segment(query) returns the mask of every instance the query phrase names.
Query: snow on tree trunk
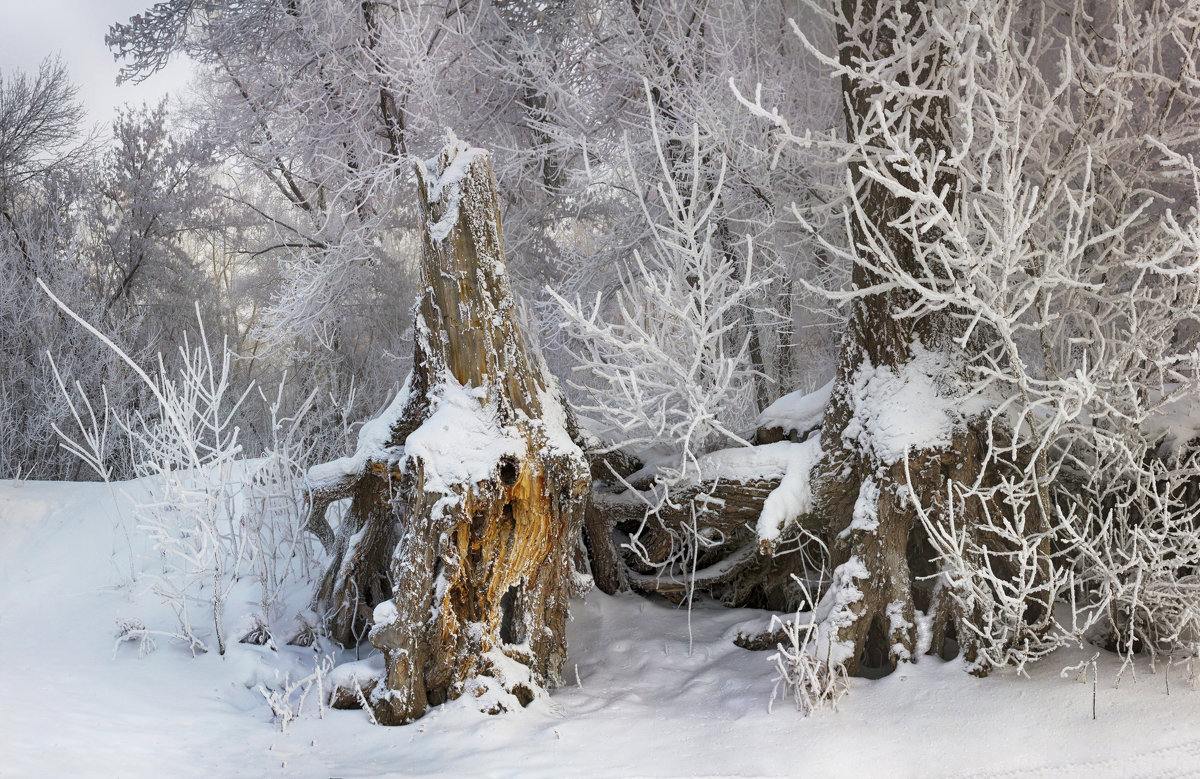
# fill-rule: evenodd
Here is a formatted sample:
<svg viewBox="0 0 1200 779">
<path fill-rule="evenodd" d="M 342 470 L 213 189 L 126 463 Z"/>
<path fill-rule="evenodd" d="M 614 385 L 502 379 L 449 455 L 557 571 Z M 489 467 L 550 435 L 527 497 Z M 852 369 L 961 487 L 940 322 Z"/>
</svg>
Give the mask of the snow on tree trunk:
<svg viewBox="0 0 1200 779">
<path fill-rule="evenodd" d="M 542 690 L 557 683 L 566 654 L 564 629 L 574 581 L 573 556 L 579 547 L 590 479 L 584 456 L 568 435 L 568 412 L 537 350 L 522 337 L 504 260 L 500 214 L 489 154 L 451 138 L 439 157 L 418 166 L 419 197 L 425 224 L 421 270 L 425 291 L 416 313 L 414 370 L 399 399 L 360 436 L 359 454 L 309 477 L 324 485 L 346 484 L 351 473 L 357 489 L 330 572 L 317 597 L 332 614 L 330 633 L 344 641 L 362 630 L 364 606 L 374 601 L 369 638 L 385 657 L 385 675 L 368 699 L 377 721 L 401 725 L 419 718 L 429 706 L 470 693 L 484 710 L 494 712 L 525 705 Z M 390 581 L 394 591 L 363 601 L 363 588 L 383 587 Z M 341 492 L 326 486 L 323 499 Z"/>
</svg>

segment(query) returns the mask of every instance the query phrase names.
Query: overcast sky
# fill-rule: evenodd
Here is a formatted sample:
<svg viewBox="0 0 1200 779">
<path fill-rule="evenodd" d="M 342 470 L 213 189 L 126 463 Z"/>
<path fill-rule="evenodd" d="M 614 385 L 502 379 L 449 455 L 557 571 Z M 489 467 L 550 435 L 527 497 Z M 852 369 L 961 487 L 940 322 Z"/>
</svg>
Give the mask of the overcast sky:
<svg viewBox="0 0 1200 779">
<path fill-rule="evenodd" d="M 175 62 L 142 84 L 116 86 L 115 81 L 119 68 L 103 41 L 110 23 L 125 20 L 153 4 L 154 0 L 0 0 L 0 70 L 6 74 L 15 68 L 34 73 L 43 58 L 49 54 L 60 54 L 66 64 L 72 81 L 79 86 L 80 96 L 89 110 L 92 121 L 108 126 L 115 107 L 125 102 L 154 102 L 166 93 L 180 90 L 187 85 L 188 69 L 184 63 Z"/>
</svg>

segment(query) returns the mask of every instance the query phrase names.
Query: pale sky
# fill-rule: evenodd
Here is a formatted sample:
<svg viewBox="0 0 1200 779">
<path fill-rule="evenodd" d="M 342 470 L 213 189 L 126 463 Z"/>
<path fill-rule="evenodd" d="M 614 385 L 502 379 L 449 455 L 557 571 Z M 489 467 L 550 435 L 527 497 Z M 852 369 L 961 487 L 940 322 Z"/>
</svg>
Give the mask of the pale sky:
<svg viewBox="0 0 1200 779">
<path fill-rule="evenodd" d="M 173 61 L 166 69 L 139 85 L 128 84 L 118 87 L 115 82 L 119 67 L 103 42 L 110 23 L 127 19 L 151 6 L 155 0 L 0 0 L 0 71 L 7 73 L 15 68 L 35 73 L 40 61 L 48 54 L 59 53 L 66 64 L 72 81 L 79 86 L 79 95 L 89 110 L 91 122 L 108 126 L 116 106 L 125 103 L 155 102 L 165 93 L 178 91 L 186 87 L 190 71 L 185 63 Z"/>
</svg>

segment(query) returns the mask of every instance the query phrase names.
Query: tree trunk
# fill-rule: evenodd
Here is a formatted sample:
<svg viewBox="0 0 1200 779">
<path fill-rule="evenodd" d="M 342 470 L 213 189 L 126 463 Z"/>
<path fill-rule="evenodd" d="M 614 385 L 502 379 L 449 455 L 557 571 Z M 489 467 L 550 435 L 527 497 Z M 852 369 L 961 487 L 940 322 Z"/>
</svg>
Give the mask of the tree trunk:
<svg viewBox="0 0 1200 779">
<path fill-rule="evenodd" d="M 330 613 L 330 633 L 344 640 L 361 633 L 371 605 L 369 638 L 385 657 L 386 676 L 369 697 L 378 722 L 401 725 L 420 717 L 428 706 L 471 692 L 484 710 L 494 712 L 527 704 L 539 691 L 558 683 L 566 651 L 564 629 L 575 577 L 572 562 L 579 545 L 590 480 L 583 454 L 568 436 L 569 414 L 537 350 L 523 340 L 505 267 L 499 207 L 488 153 L 452 139 L 437 159 L 418 166 L 419 198 L 425 222 L 421 271 L 425 292 L 417 309 L 414 368 L 406 389 L 380 422 L 389 430 L 383 451 L 359 456 L 366 464 L 353 477 L 356 491 L 335 560 L 318 595 Z"/>
<path fill-rule="evenodd" d="M 987 471 L 985 424 L 960 419 L 950 440 L 935 447 L 919 440 L 902 458 L 877 446 L 863 395 L 863 384 L 884 370 L 904 381 L 918 358 L 938 353 L 946 371 L 965 371 L 964 351 L 953 342 L 959 331 L 955 312 L 942 310 L 920 317 L 899 316 L 915 301 L 903 291 L 867 292 L 888 280 L 857 262 L 852 284 L 864 293 L 853 301 L 822 434 L 824 456 L 813 471 L 814 512 L 824 524 L 834 567 L 833 581 L 818 611 L 825 613 L 820 652 L 830 652 L 850 673 L 883 674 L 899 661 L 915 661 L 920 652 L 943 653 L 947 640 L 956 639 L 979 674 L 988 671 L 977 656 L 974 632 L 968 629 L 950 594 L 936 576 L 939 568 L 913 501 L 937 521 L 944 519 L 949 485 L 994 484 L 996 477 Z M 849 24 L 838 27 L 841 63 L 849 69 L 860 63 L 897 58 L 909 67 L 896 66 L 894 78 L 902 89 L 885 97 L 874 84 L 843 74 L 844 105 L 848 139 L 866 153 L 871 145 L 882 145 L 881 120 L 907 124 L 908 137 L 920 140 L 919 153 L 931 159 L 948 148 L 951 131 L 947 97 L 939 96 L 941 48 L 930 45 L 915 62 L 905 57 L 903 47 L 927 34 L 930 3 L 912 0 L 894 4 L 885 0 L 842 0 L 842 11 Z M 900 226 L 919 205 L 863 174 L 862 159 L 851 163 L 851 177 L 860 207 L 850 225 L 856 252 L 876 268 L 894 266 L 920 276 L 918 251 L 939 239 L 936 229 L 923 232 Z M 1010 508 L 968 497 L 955 504 L 956 521 L 973 533 L 989 517 L 1006 516 Z M 957 180 L 943 169 L 935 189 L 951 200 L 956 197 Z M 912 184 L 899 162 L 879 165 L 892 180 Z M 883 101 L 884 111 L 897 111 L 889 121 L 872 114 L 875 101 Z M 915 416 L 931 412 L 919 405 L 901 411 Z"/>
</svg>

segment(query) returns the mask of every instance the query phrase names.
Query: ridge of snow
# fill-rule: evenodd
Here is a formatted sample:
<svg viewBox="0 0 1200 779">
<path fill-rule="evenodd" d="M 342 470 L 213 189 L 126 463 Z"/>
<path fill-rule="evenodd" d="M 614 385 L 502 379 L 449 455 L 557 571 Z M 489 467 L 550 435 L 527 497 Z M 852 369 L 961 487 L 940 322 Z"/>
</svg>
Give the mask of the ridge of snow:
<svg viewBox="0 0 1200 779">
<path fill-rule="evenodd" d="M 786 394 L 776 400 L 760 413 L 755 422 L 755 428 L 781 428 L 785 435 L 794 432 L 801 435 L 806 434 L 821 425 L 836 380 L 831 380 L 823 386 L 811 392 L 800 390 Z"/>
<path fill-rule="evenodd" d="M 839 533 L 839 538 L 848 537 L 853 531 L 872 532 L 879 526 L 878 505 L 880 494 L 879 488 L 872 477 L 868 476 L 861 483 L 859 493 L 853 509 L 851 523 Z"/>
<path fill-rule="evenodd" d="M 841 664 L 854 655 L 855 642 L 835 639 L 839 630 L 856 619 L 851 607 L 863 598 L 863 593 L 856 583 L 860 579 L 869 581 L 871 575 L 864 563 L 857 556 L 853 556 L 834 570 L 832 583 L 820 602 L 814 610 L 819 625 L 816 646 L 811 649 L 820 660 L 827 660 L 832 664 Z"/>
<path fill-rule="evenodd" d="M 541 409 L 540 427 L 545 437 L 545 446 L 549 451 L 563 453 L 576 453 L 582 458 L 584 453 L 571 437 L 568 430 L 566 408 L 553 382 L 548 388 L 537 390 Z"/>
<path fill-rule="evenodd" d="M 390 460 L 396 452 L 388 446 L 394 425 L 400 418 L 409 400 L 411 392 L 412 374 L 411 370 L 400 390 L 381 414 L 363 424 L 359 431 L 355 454 L 313 466 L 307 471 L 307 480 L 311 489 L 333 485 L 344 479 L 361 473 L 369 460 Z"/>
<path fill-rule="evenodd" d="M 756 446 L 732 447 L 711 452 L 698 458 L 699 480 L 705 481 L 718 479 L 734 481 L 746 481 L 757 479 L 781 478 L 785 476 L 795 452 L 809 443 L 798 444 L 788 441 Z"/>
</svg>

